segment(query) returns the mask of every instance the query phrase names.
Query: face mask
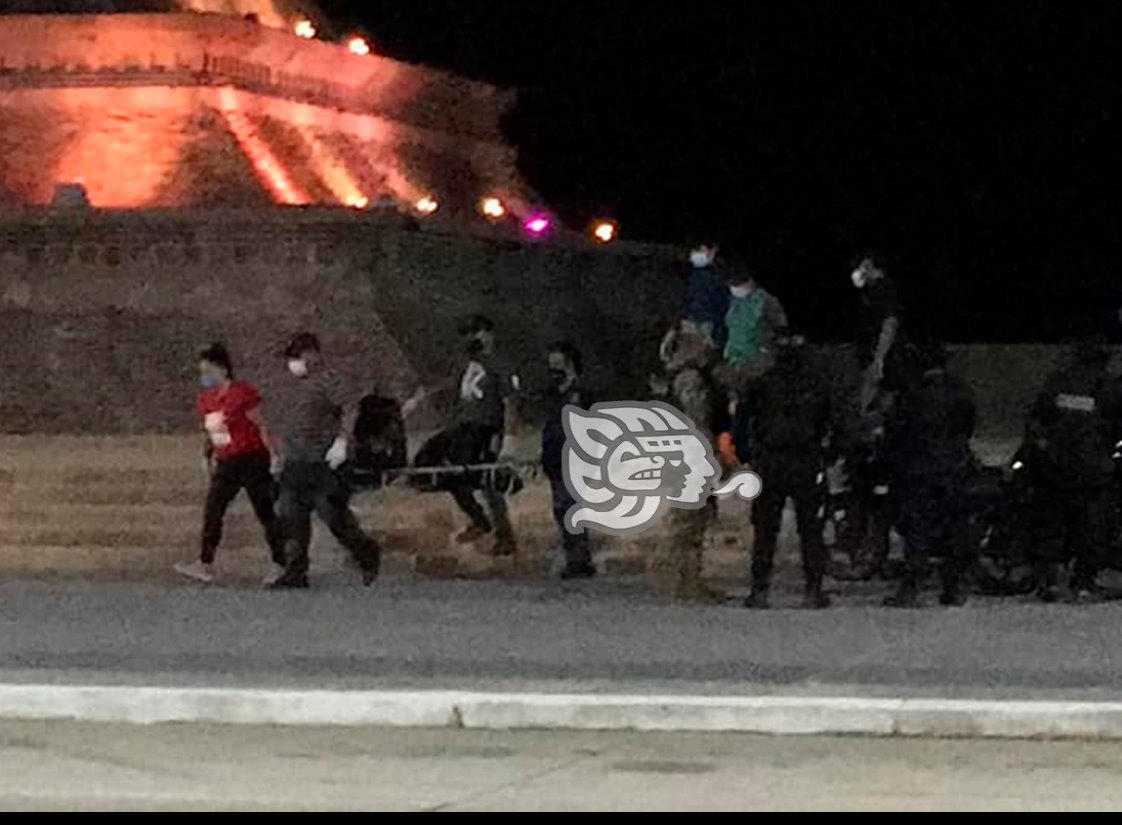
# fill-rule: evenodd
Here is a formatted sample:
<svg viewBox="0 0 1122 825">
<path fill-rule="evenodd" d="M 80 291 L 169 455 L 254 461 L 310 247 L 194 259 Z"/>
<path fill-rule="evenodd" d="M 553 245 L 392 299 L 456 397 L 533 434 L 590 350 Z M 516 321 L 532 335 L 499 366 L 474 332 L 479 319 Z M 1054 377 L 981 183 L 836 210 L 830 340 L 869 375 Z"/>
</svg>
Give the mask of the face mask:
<svg viewBox="0 0 1122 825">
<path fill-rule="evenodd" d="M 752 287 L 744 285 L 739 285 L 737 286 L 730 287 L 730 294 L 735 298 L 741 299 L 746 298 L 752 293 Z"/>
<path fill-rule="evenodd" d="M 693 267 L 698 268 L 703 268 L 707 266 L 711 263 L 711 258 L 708 253 L 700 251 L 693 251 L 690 255 L 690 261 Z"/>
<path fill-rule="evenodd" d="M 851 279 L 854 286 L 859 289 L 863 289 L 867 282 L 867 275 L 864 268 L 857 268 L 851 274 Z"/>
<path fill-rule="evenodd" d="M 290 359 L 288 362 L 288 369 L 292 375 L 299 378 L 306 377 L 308 373 L 308 367 L 307 362 L 303 359 Z"/>
<path fill-rule="evenodd" d="M 568 381 L 569 376 L 567 372 L 563 370 L 551 369 L 549 372 L 551 379 L 556 386 L 563 387 Z"/>
<path fill-rule="evenodd" d="M 206 374 L 201 376 L 200 381 L 201 386 L 205 389 L 210 389 L 215 387 L 220 383 L 218 378 L 212 374 Z"/>
</svg>

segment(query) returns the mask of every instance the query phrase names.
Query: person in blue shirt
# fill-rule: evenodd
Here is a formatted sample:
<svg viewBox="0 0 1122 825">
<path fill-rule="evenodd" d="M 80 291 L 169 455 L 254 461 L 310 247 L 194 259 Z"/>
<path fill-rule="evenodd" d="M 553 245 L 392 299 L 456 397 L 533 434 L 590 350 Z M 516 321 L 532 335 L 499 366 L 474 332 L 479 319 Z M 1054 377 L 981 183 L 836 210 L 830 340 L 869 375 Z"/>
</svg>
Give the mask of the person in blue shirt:
<svg viewBox="0 0 1122 825">
<path fill-rule="evenodd" d="M 693 322 L 707 333 L 713 343 L 719 345 L 724 339 L 725 318 L 728 311 L 730 299 L 727 283 L 717 259 L 718 247 L 712 243 L 702 243 L 692 249 L 689 256 L 690 266 L 687 287 L 685 319 Z"/>
</svg>

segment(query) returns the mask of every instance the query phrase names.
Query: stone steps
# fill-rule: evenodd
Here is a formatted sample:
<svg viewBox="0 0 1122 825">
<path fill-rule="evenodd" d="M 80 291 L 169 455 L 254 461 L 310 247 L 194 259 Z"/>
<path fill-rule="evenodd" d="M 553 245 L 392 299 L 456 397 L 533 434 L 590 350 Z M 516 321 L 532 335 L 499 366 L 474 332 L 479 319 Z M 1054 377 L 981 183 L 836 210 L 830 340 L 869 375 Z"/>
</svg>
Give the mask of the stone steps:
<svg viewBox="0 0 1122 825">
<path fill-rule="evenodd" d="M 0 438 L 0 571 L 8 574 L 141 576 L 158 574 L 197 552 L 206 481 L 198 462 L 198 439 L 181 437 L 88 438 L 38 437 Z M 540 575 L 558 563 L 560 556 L 547 483 L 535 478 L 511 503 L 511 512 L 521 549 L 518 560 L 496 559 L 486 554 L 486 540 L 476 547 L 458 547 L 450 538 L 465 523 L 447 494 L 422 494 L 401 483 L 378 492 L 357 494 L 352 504 L 361 522 L 385 547 L 387 569 L 434 576 Z M 258 578 L 268 556 L 261 531 L 243 494 L 232 505 L 227 517 L 218 561 L 233 577 Z M 746 504 L 726 500 L 706 551 L 706 570 L 712 575 L 742 577 L 751 538 Z M 609 575 L 641 575 L 666 545 L 665 526 L 657 526 L 643 535 L 621 539 L 602 537 L 596 543 L 598 564 Z M 344 556 L 327 533 L 318 528 L 313 542 L 313 564 L 325 570 L 342 570 Z"/>
</svg>

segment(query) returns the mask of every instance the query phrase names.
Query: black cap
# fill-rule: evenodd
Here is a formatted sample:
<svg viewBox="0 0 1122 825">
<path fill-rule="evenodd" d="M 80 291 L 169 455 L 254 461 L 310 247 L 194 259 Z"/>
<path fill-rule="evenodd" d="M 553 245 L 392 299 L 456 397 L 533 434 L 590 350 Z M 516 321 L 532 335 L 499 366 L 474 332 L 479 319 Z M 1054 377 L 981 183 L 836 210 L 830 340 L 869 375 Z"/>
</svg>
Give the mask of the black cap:
<svg viewBox="0 0 1122 825">
<path fill-rule="evenodd" d="M 311 351 L 320 352 L 320 343 L 318 338 L 315 334 L 308 332 L 300 332 L 293 336 L 290 340 L 284 351 L 285 358 L 297 358 L 307 352 Z"/>
<path fill-rule="evenodd" d="M 474 335 L 480 332 L 488 332 L 493 331 L 494 325 L 490 318 L 481 314 L 473 314 L 464 319 L 458 326 L 458 331 L 460 335 Z"/>
</svg>

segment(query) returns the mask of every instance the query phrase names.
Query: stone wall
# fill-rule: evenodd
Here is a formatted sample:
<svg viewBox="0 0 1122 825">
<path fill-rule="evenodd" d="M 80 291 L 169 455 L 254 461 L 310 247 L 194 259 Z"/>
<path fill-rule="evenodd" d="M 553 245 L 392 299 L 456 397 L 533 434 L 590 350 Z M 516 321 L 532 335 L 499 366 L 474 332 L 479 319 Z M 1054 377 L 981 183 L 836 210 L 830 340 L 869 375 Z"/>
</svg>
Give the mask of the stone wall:
<svg viewBox="0 0 1122 825">
<path fill-rule="evenodd" d="M 277 397 L 285 382 L 279 351 L 289 334 L 304 327 L 317 331 L 356 395 L 376 385 L 398 396 L 451 374 L 460 356 L 455 321 L 470 312 L 485 312 L 497 320 L 502 348 L 521 365 L 532 387 L 540 382 L 542 349 L 556 338 L 573 339 L 587 351 L 592 381 L 630 395 L 641 391 L 656 357 L 657 341 L 676 306 L 677 266 L 665 249 L 619 245 L 606 250 L 578 243 L 527 244 L 497 235 L 448 234 L 438 228 L 344 210 L 271 209 L 191 212 L 20 212 L 0 219 L 0 317 L 6 346 L 0 348 L 0 432 L 175 432 L 192 426 L 191 405 L 195 392 L 194 353 L 216 337 L 228 341 L 243 372 Z"/>
</svg>

